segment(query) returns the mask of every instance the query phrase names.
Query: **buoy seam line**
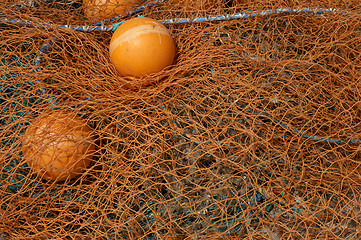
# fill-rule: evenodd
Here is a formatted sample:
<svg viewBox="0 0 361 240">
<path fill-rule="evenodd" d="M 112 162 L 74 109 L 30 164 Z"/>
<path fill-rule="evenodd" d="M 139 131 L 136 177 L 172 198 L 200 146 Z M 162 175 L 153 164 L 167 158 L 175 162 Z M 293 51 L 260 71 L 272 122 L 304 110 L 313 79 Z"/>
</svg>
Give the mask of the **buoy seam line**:
<svg viewBox="0 0 361 240">
<path fill-rule="evenodd" d="M 215 16 L 211 16 L 195 18 L 177 18 L 165 20 L 161 20 L 160 22 L 165 25 L 172 24 L 199 23 L 204 22 L 221 21 L 232 20 L 251 17 L 273 15 L 281 14 L 286 13 L 307 13 L 322 14 L 327 13 L 350 14 L 350 11 L 343 11 L 336 9 L 326 9 L 322 8 L 318 9 L 306 8 L 296 8 L 292 9 L 286 8 L 279 8 L 281 9 L 263 11 L 259 12 L 246 12 L 242 13 L 230 14 Z M 87 32 L 96 31 L 115 31 L 124 21 L 107 26 L 77 26 L 65 25 L 47 24 L 49 23 L 42 24 L 31 22 L 32 21 L 15 20 L 4 18 L 0 18 L 0 22 L 13 24 L 20 25 L 24 25 L 32 27 L 40 27 L 45 28 L 56 27 L 71 29 L 77 31 Z M 99 25 L 106 21 L 110 21 L 114 19 L 118 19 L 122 17 L 131 15 L 143 11 L 147 6 L 145 5 L 122 15 L 95 23 L 93 25 Z M 160 1 L 153 2 L 153 5 L 164 1 L 160 0 Z"/>
</svg>

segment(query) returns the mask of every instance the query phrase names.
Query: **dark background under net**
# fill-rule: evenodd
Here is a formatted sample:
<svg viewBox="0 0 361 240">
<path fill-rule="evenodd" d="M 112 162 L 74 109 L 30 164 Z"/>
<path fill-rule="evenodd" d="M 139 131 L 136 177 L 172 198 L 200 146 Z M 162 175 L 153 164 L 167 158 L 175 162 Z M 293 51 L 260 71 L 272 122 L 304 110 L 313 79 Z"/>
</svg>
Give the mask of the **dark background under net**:
<svg viewBox="0 0 361 240">
<path fill-rule="evenodd" d="M 141 15 L 161 20 L 183 17 L 196 17 L 289 7 L 335 8 L 353 12 L 344 14 L 334 13 L 317 14 L 307 13 L 282 14 L 226 21 L 167 25 L 177 45 L 176 64 L 157 73 L 132 81 L 118 76 L 109 59 L 107 51 L 112 32 L 82 32 L 59 28 L 57 24 L 84 25 L 92 24 L 83 16 L 81 3 L 68 1 L 39 1 L 33 6 L 23 5 L 28 1 L 1 1 L 0 18 L 55 24 L 47 28 L 23 26 L 6 22 L 0 23 L 0 105 L 0 148 L 0 238 L 11 239 L 295 239 L 359 239 L 361 230 L 360 198 L 361 186 L 361 90 L 360 71 L 361 63 L 360 6 L 357 1 L 264 1 L 214 2 L 166 1 L 146 9 Z M 75 111 L 94 129 L 96 151 L 93 163 L 80 178 L 62 183 L 47 182 L 33 174 L 22 157 L 20 138 L 33 118 L 46 111 L 59 108 Z M 54 42 L 46 49 L 42 48 L 50 40 Z M 40 48 L 46 52 L 39 58 Z"/>
</svg>

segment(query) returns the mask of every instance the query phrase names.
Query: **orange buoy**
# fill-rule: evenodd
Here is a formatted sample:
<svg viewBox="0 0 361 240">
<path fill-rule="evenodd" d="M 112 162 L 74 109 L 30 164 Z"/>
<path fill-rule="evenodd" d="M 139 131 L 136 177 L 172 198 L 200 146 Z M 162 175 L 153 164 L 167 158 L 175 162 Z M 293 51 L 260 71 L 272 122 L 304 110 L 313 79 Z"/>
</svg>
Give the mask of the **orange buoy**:
<svg viewBox="0 0 361 240">
<path fill-rule="evenodd" d="M 92 161 L 95 147 L 91 128 L 76 114 L 68 111 L 60 110 L 44 113 L 31 122 L 23 137 L 23 154 L 26 161 L 30 168 L 40 176 L 48 180 L 61 181 L 74 178 L 82 174 Z"/>
<path fill-rule="evenodd" d="M 176 52 L 174 40 L 166 27 L 159 22 L 153 19 L 145 17 L 137 17 L 125 22 L 118 27 L 111 38 L 109 49 L 111 62 L 122 76 L 130 76 L 139 77 L 148 74 L 158 72 L 170 65 L 174 62 Z"/>
<path fill-rule="evenodd" d="M 83 0 L 84 12 L 85 16 L 89 19 L 96 21 L 104 20 L 113 17 L 123 14 L 140 6 L 141 4 L 141 0 Z"/>
</svg>

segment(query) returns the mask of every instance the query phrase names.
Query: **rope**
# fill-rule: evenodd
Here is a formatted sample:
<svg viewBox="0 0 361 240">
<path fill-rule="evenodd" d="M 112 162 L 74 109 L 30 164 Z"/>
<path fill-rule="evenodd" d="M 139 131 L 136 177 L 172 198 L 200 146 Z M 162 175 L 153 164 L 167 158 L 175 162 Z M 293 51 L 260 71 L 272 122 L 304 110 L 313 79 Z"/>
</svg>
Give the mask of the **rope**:
<svg viewBox="0 0 361 240">
<path fill-rule="evenodd" d="M 286 8 L 282 8 L 274 10 L 269 10 L 258 12 L 248 12 L 232 14 L 221 15 L 215 16 L 210 16 L 195 18 L 178 18 L 159 21 L 164 25 L 173 24 L 197 23 L 206 22 L 223 21 L 239 19 L 252 17 L 263 16 L 296 13 L 296 14 L 303 13 L 319 14 L 332 13 L 336 13 L 340 14 L 351 13 L 348 11 L 343 11 L 335 9 L 328 9 L 296 8 L 292 9 Z M 124 14 L 98 22 L 97 22 L 90 26 L 79 26 L 63 25 L 49 24 L 47 23 L 43 24 L 35 23 L 31 21 L 17 20 L 13 20 L 5 18 L 0 18 L 0 22 L 5 23 L 25 26 L 34 27 L 46 28 L 55 27 L 65 28 L 83 32 L 100 31 L 115 31 L 121 24 L 126 21 L 123 21 L 107 26 L 102 25 L 102 24 L 122 18 L 126 16 L 130 16 L 143 11 L 147 7 L 153 6 L 164 1 L 165 0 L 156 0 Z"/>
</svg>

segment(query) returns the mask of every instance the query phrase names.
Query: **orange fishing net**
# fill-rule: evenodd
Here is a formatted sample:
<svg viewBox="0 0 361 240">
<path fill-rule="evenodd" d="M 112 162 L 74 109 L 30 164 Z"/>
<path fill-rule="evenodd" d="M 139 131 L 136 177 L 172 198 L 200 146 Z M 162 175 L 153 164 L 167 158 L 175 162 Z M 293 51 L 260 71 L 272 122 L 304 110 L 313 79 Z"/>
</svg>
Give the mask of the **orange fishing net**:
<svg viewBox="0 0 361 240">
<path fill-rule="evenodd" d="M 8 1 L 0 2 L 0 105 L 0 147 L 0 239 L 283 239 L 357 239 L 361 237 L 361 146 L 361 56 L 361 5 L 356 1 L 202 1 L 176 1 L 142 2 L 140 11 L 96 24 L 84 16 L 82 1 Z M 23 137 L 26 130 L 38 116 L 59 109 L 75 113 L 91 128 L 94 150 L 91 164 L 78 178 L 56 181 L 46 180 L 32 170 L 24 157 Z M 134 79 L 120 77 L 109 60 L 109 42 L 116 24 L 140 14 L 163 22 L 173 37 L 177 48 L 175 64 L 159 72 Z M 75 129 L 69 127 L 65 135 Z"/>
</svg>

